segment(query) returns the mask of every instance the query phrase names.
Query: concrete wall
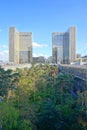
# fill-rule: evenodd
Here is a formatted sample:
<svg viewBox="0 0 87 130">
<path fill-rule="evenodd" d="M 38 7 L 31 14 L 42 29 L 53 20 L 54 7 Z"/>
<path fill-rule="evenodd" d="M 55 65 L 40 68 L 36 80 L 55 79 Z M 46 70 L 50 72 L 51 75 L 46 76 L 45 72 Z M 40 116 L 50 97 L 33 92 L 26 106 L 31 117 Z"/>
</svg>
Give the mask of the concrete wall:
<svg viewBox="0 0 87 130">
<path fill-rule="evenodd" d="M 59 65 L 59 69 L 60 71 L 64 71 L 76 76 L 77 76 L 84 79 L 85 80 L 87 80 L 87 67 L 78 66 L 74 65 Z"/>
<path fill-rule="evenodd" d="M 73 75 L 74 77 L 74 86 L 76 91 L 80 90 L 78 91 L 82 92 L 84 91 L 87 90 L 87 67 L 76 66 L 64 65 L 60 65 L 59 68 L 60 71 L 64 73 L 68 73 Z"/>
</svg>

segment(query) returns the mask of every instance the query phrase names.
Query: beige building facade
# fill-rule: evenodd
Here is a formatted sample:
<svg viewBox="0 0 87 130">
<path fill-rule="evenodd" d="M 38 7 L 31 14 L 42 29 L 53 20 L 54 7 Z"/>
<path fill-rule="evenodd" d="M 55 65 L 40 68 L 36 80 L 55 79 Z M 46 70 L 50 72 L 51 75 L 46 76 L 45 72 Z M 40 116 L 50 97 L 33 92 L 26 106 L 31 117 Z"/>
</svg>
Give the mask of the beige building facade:
<svg viewBox="0 0 87 130">
<path fill-rule="evenodd" d="M 30 32 L 18 32 L 15 27 L 10 27 L 9 30 L 9 62 L 13 62 L 17 64 L 27 63 L 31 63 L 32 61 L 32 33 Z"/>
</svg>

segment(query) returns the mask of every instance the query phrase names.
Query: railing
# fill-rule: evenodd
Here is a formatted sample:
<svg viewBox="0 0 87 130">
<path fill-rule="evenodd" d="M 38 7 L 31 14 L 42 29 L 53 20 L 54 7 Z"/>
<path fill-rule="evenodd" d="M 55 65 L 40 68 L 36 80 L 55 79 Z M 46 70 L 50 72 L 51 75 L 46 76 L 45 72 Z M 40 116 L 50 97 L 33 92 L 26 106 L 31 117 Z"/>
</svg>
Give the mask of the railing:
<svg viewBox="0 0 87 130">
<path fill-rule="evenodd" d="M 87 67 L 82 66 L 70 65 L 60 65 L 58 66 L 60 71 L 69 73 L 73 75 L 86 81 L 87 81 Z"/>
</svg>

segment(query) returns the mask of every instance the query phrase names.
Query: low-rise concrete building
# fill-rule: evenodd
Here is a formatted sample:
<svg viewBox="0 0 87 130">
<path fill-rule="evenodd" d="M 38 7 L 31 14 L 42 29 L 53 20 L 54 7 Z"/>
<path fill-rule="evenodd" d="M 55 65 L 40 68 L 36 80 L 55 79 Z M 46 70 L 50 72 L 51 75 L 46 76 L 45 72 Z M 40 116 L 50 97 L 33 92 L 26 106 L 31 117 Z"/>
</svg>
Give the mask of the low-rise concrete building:
<svg viewBox="0 0 87 130">
<path fill-rule="evenodd" d="M 33 63 L 45 63 L 45 58 L 42 56 L 38 56 L 40 57 L 33 57 Z"/>
</svg>

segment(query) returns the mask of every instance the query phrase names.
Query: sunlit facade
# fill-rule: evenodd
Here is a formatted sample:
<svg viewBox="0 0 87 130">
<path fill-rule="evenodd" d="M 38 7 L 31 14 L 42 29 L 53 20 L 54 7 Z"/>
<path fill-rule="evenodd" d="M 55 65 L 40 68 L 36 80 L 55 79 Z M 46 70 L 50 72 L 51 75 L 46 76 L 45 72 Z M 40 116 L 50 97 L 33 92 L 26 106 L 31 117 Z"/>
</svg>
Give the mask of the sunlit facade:
<svg viewBox="0 0 87 130">
<path fill-rule="evenodd" d="M 9 61 L 12 62 L 19 64 L 24 63 L 31 63 L 32 61 L 32 33 L 30 32 L 18 32 L 14 27 L 10 27 L 9 32 Z"/>
</svg>

